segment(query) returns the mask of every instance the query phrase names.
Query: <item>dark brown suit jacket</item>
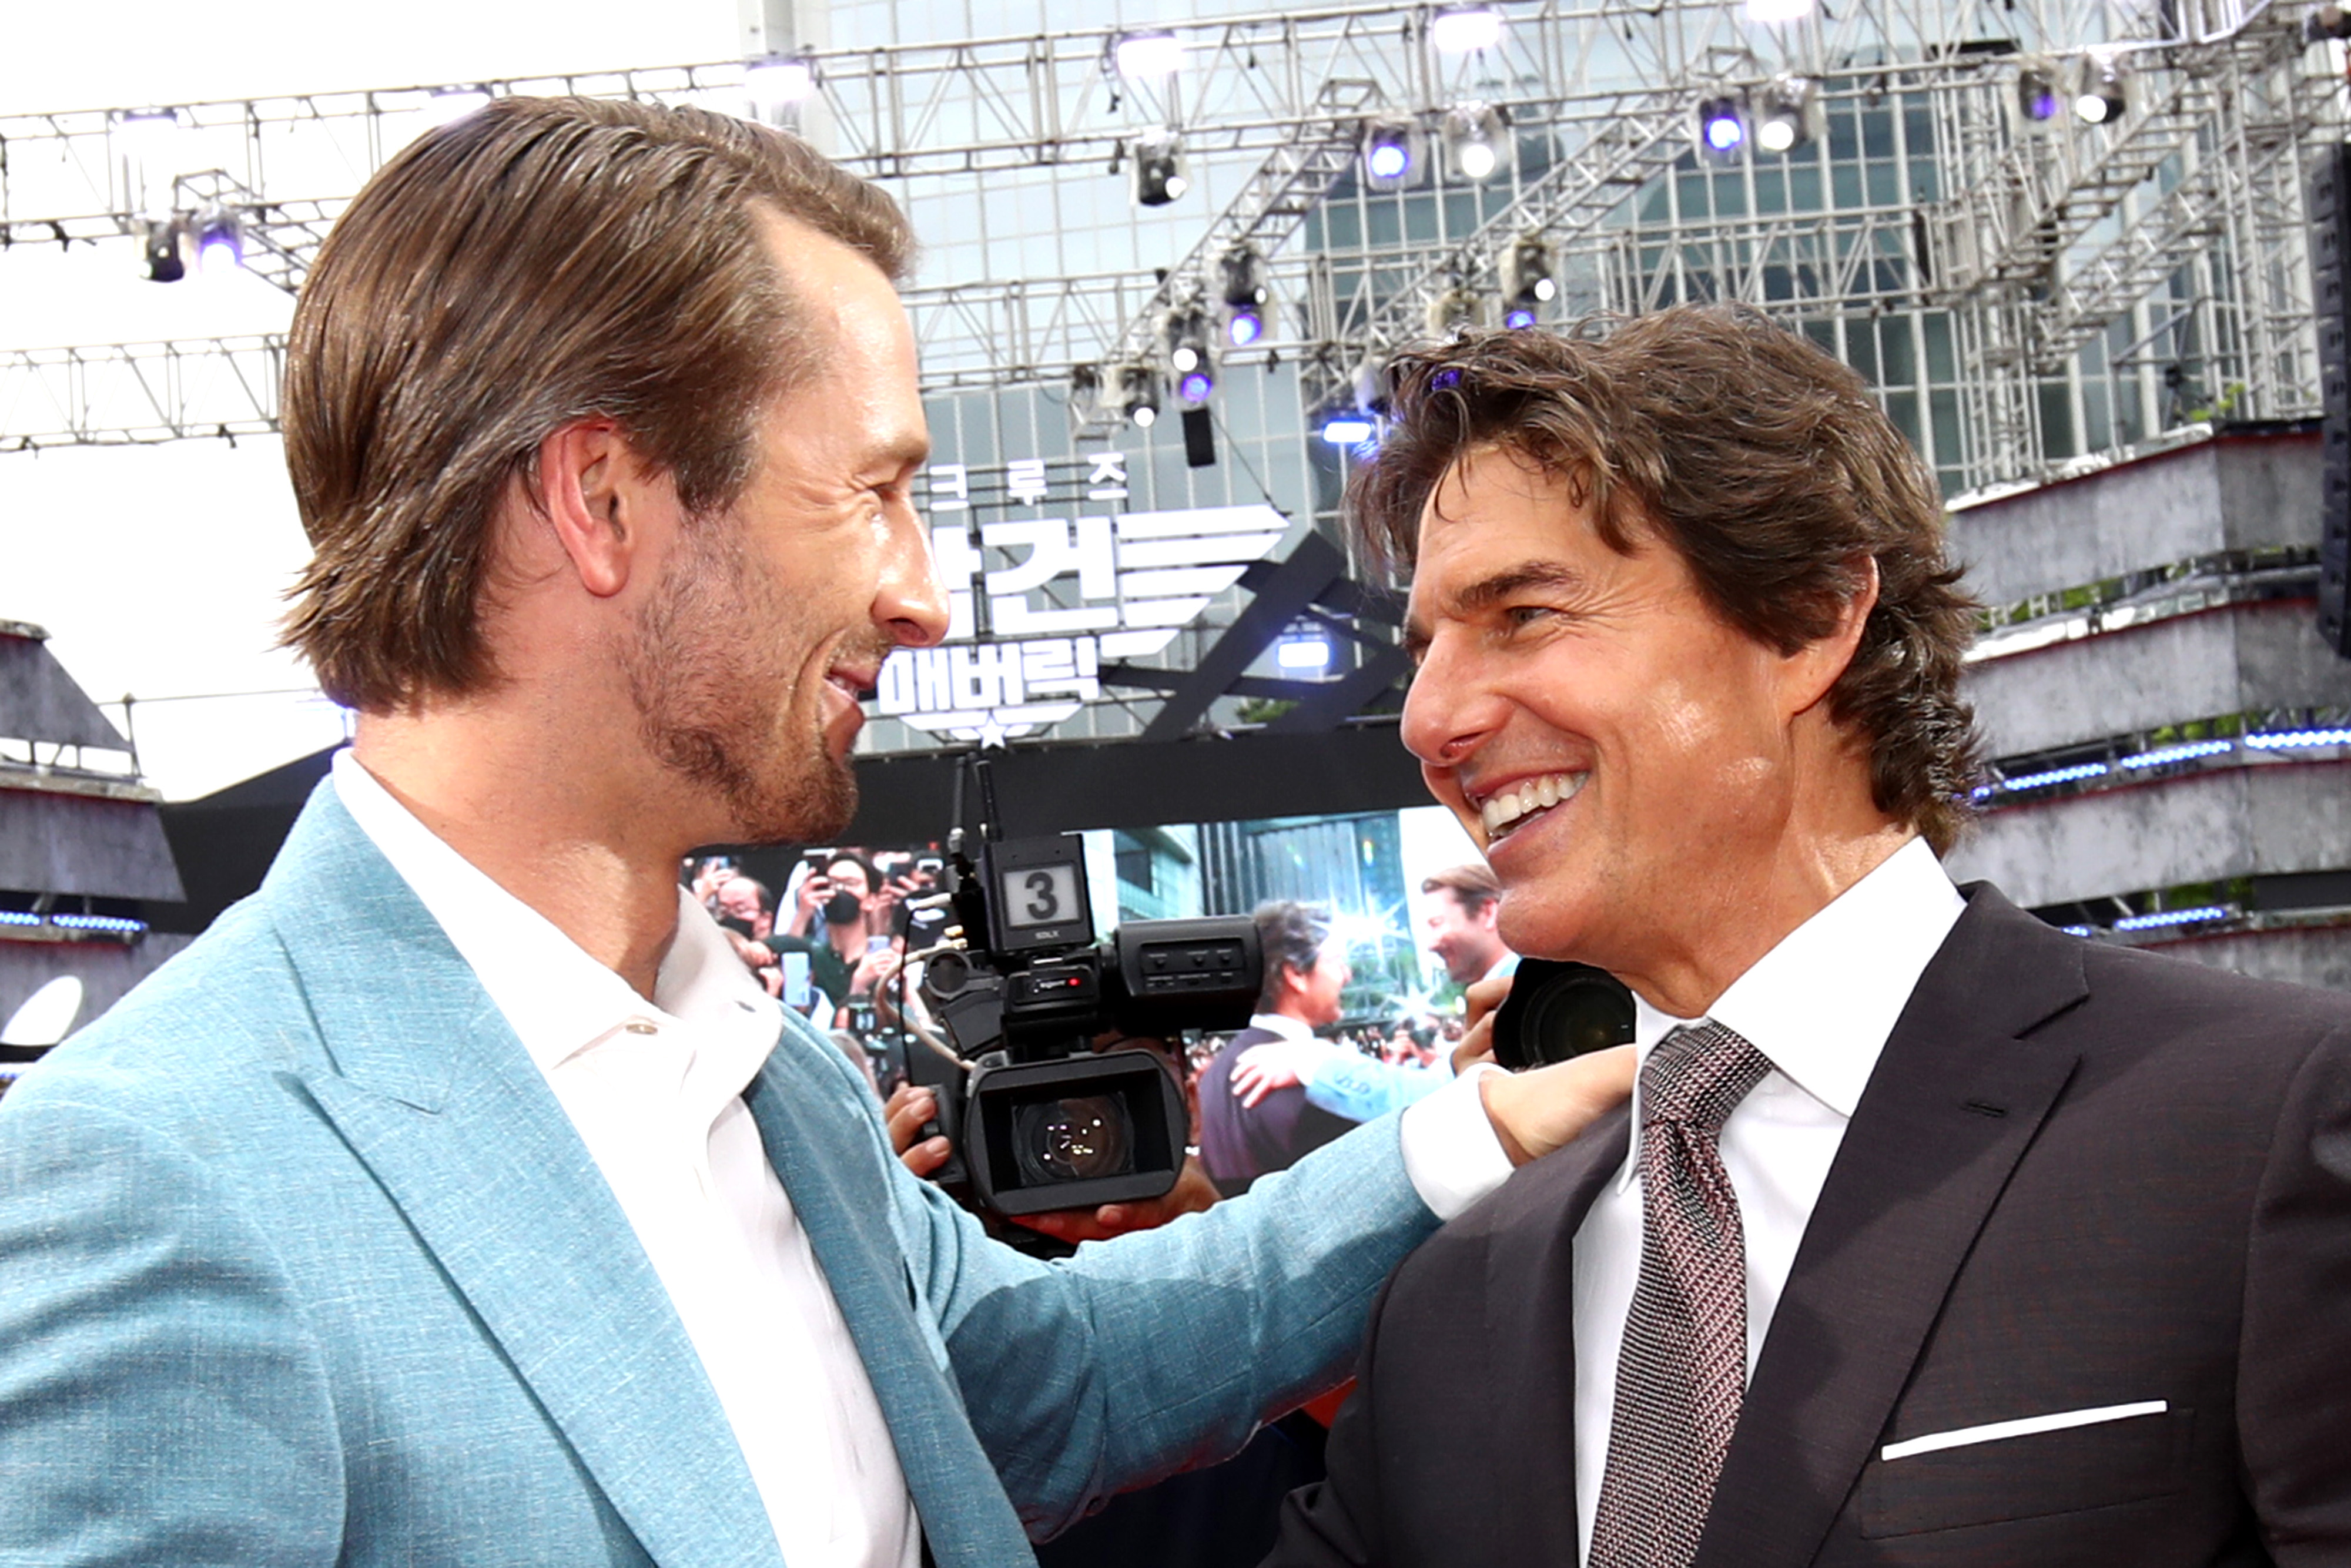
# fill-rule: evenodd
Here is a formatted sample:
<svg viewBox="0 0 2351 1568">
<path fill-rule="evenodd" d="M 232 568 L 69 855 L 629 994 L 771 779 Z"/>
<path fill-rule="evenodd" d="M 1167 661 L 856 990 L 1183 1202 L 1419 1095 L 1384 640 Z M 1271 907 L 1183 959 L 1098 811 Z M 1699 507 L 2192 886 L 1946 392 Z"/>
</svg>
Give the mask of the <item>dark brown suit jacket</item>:
<svg viewBox="0 0 2351 1568">
<path fill-rule="evenodd" d="M 1698 1557 L 1698 1568 L 1848 1566 L 2351 1564 L 2351 999 L 2083 941 L 2045 926 L 1980 885 L 1890 1036 L 1822 1192 L 1757 1364 Z M 1535 1568 L 1576 1563 L 1571 1247 L 1586 1209 L 1627 1148 L 1623 1112 L 1449 1224 L 1397 1270 L 1374 1318 L 1354 1396 L 1332 1432 L 1329 1482 L 1292 1496 L 1272 1563 L 1283 1568 Z M 1884 1446 L 1977 1425 L 2156 1399 L 2167 1413 L 1884 1459 Z"/>
</svg>

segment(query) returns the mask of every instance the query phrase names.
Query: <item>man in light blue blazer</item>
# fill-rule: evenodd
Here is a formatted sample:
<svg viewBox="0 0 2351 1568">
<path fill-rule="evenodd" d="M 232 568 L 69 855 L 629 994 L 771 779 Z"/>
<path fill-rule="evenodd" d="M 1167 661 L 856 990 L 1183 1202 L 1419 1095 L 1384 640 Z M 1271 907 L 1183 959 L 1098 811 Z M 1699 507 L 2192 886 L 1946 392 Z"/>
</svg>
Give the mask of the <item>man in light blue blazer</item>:
<svg viewBox="0 0 2351 1568">
<path fill-rule="evenodd" d="M 360 723 L 257 894 L 0 1101 L 0 1564 L 644 1564 L 696 1568 L 1005 1565 L 1108 1493 L 1238 1448 L 1256 1422 L 1343 1375 L 1377 1281 L 1416 1239 L 1629 1088 L 1629 1068 L 1484 1078 L 1352 1136 L 1241 1202 L 1040 1264 L 1004 1249 L 893 1159 L 871 1096 L 838 1053 L 746 986 L 717 930 L 674 885 L 679 854 L 699 842 L 823 839 L 848 821 L 859 698 L 890 646 L 937 641 L 947 612 L 907 490 L 926 452 L 909 332 L 893 290 L 911 242 L 889 201 L 779 134 L 709 114 L 581 100 L 507 99 L 413 143 L 370 183 L 323 249 L 296 316 L 286 392 L 288 462 L 315 554 L 287 632 Z"/>
</svg>

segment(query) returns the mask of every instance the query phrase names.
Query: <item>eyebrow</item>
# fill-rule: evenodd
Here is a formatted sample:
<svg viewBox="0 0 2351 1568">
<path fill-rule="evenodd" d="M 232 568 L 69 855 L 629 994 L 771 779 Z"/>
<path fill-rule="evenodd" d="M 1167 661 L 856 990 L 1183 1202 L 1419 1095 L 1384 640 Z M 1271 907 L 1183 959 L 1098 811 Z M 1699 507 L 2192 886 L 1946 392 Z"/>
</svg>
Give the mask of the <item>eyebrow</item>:
<svg viewBox="0 0 2351 1568">
<path fill-rule="evenodd" d="M 1531 560 L 1499 570 L 1455 591 L 1437 606 L 1439 617 L 1462 620 L 1479 614 L 1528 590 L 1579 591 L 1587 584 L 1584 575 L 1566 564 L 1554 561 Z M 1416 619 L 1407 622 L 1404 640 L 1404 650 L 1416 660 L 1425 653 L 1432 635 L 1425 622 Z"/>
</svg>

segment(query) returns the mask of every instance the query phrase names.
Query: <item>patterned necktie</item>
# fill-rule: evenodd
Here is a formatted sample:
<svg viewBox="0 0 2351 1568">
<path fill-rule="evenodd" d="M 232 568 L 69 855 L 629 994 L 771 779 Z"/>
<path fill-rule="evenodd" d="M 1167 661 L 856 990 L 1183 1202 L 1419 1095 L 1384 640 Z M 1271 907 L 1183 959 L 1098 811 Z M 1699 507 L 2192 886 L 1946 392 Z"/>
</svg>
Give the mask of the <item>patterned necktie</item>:
<svg viewBox="0 0 2351 1568">
<path fill-rule="evenodd" d="M 1687 1568 L 1693 1560 L 1743 1397 L 1746 1368 L 1746 1298 L 1743 1236 L 1736 1197 L 1718 1155 L 1719 1134 L 1728 1116 L 1771 1069 L 1756 1047 L 1729 1029 L 1710 1022 L 1672 1031 L 1652 1051 L 1641 1071 L 1642 1115 L 1639 1163 L 1645 1212 L 1640 1265 L 1618 1363 L 1609 1444 L 1589 1555 L 1590 1568 Z"/>
</svg>

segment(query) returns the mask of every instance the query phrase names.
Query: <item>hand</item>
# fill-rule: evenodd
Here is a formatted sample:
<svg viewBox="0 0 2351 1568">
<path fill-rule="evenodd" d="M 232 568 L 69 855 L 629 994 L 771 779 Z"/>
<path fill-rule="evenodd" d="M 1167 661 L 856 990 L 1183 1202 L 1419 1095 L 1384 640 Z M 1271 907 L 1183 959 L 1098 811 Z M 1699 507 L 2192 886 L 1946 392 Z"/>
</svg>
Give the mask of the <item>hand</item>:
<svg viewBox="0 0 2351 1568">
<path fill-rule="evenodd" d="M 1525 1165 L 1569 1143 L 1598 1118 L 1630 1098 L 1636 1072 L 1635 1049 L 1625 1044 L 1521 1073 L 1490 1072 L 1479 1076 L 1480 1098 L 1503 1147 L 1514 1165 Z"/>
<path fill-rule="evenodd" d="M 812 915 L 831 895 L 833 890 L 831 879 L 820 873 L 812 873 L 802 880 L 796 896 L 796 908 L 800 914 Z"/>
<path fill-rule="evenodd" d="M 878 995 L 897 971 L 903 960 L 903 955 L 894 949 L 882 949 L 867 953 L 860 961 L 852 972 L 850 988 L 852 995 Z"/>
<path fill-rule="evenodd" d="M 737 956 L 747 967 L 757 971 L 774 966 L 777 961 L 775 954 L 763 943 L 743 936 L 737 932 L 721 927 L 732 945 Z"/>
<path fill-rule="evenodd" d="M 935 1119 L 938 1111 L 933 1089 L 903 1082 L 889 1097 L 884 1106 L 885 1124 L 894 1150 L 903 1164 L 917 1177 L 927 1177 L 946 1163 L 952 1150 L 949 1142 L 944 1135 L 922 1139 L 921 1128 Z"/>
<path fill-rule="evenodd" d="M 1303 1085 L 1311 1065 L 1332 1048 L 1319 1042 L 1281 1040 L 1261 1042 L 1244 1051 L 1236 1058 L 1230 1076 L 1231 1092 L 1247 1107 L 1253 1107 L 1277 1089 Z"/>
<path fill-rule="evenodd" d="M 1218 1200 L 1217 1189 L 1196 1156 L 1187 1159 L 1173 1188 L 1156 1199 L 1012 1217 L 1014 1223 L 1071 1243 L 1108 1239 L 1128 1232 L 1155 1228 L 1180 1216 L 1205 1210 Z"/>
<path fill-rule="evenodd" d="M 1510 993 L 1513 977 L 1504 976 L 1479 980 L 1468 987 L 1465 994 L 1467 1030 L 1452 1051 L 1451 1063 L 1457 1077 L 1479 1061 L 1493 1061 L 1493 1015 Z"/>
</svg>

